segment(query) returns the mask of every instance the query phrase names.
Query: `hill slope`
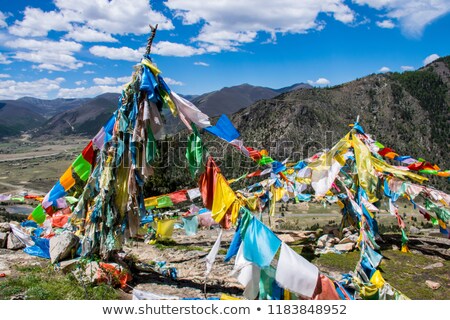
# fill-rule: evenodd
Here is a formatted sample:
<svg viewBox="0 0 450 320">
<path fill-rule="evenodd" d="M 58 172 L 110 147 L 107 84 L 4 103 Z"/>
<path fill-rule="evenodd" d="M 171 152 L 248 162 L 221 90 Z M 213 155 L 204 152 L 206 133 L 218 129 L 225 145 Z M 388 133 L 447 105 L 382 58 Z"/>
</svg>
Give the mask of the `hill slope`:
<svg viewBox="0 0 450 320">
<path fill-rule="evenodd" d="M 318 88 L 288 92 L 271 99 L 262 100 L 234 114 L 230 119 L 240 132 L 246 146 L 266 148 L 273 157 L 281 161 L 289 157 L 290 161 L 297 161 L 307 157 L 322 149 L 331 147 L 350 130 L 348 125 L 354 122 L 359 114 L 361 124 L 374 138 L 402 155 L 409 155 L 416 158 L 423 157 L 427 160 L 438 164 L 445 169 L 450 168 L 450 154 L 449 150 L 450 134 L 449 118 L 450 112 L 450 57 L 445 57 L 419 70 L 405 73 L 375 74 L 341 85 L 329 88 Z M 208 135 L 204 135 L 205 144 L 216 159 L 226 177 L 232 179 L 257 168 L 253 162 L 243 156 L 227 143 Z M 162 193 L 174 191 L 178 188 L 193 186 L 197 183 L 191 179 L 187 169 L 180 169 L 180 163 L 186 160 L 175 153 L 167 155 L 163 152 L 163 156 L 178 160 L 177 165 L 156 169 L 155 174 L 147 184 L 147 193 Z M 430 183 L 445 191 L 450 187 L 446 178 L 430 176 Z M 186 131 L 172 138 L 175 150 L 180 147 L 186 147 Z"/>
<path fill-rule="evenodd" d="M 65 99 L 61 98 L 50 100 L 46 100 L 30 97 L 24 97 L 17 100 L 17 102 L 24 102 L 29 104 L 33 106 L 33 111 L 41 115 L 46 118 L 49 118 L 59 113 L 76 108 L 88 102 L 91 98 L 81 98 Z"/>
<path fill-rule="evenodd" d="M 25 102 L 21 102 L 16 100 L 5 100 L 0 102 L 0 137 L 5 137 L 19 134 L 23 131 L 29 130 L 35 128 L 45 122 L 45 118 L 39 114 L 33 111 L 33 106 Z"/>
<path fill-rule="evenodd" d="M 50 135 L 55 136 L 73 134 L 81 134 L 90 137 L 96 134 L 103 124 L 110 118 L 117 108 L 118 99 L 120 95 L 112 93 L 106 93 L 89 100 L 81 106 L 58 114 L 50 119 L 37 131 L 36 135 Z"/>
<path fill-rule="evenodd" d="M 243 84 L 241 85 L 223 88 L 220 90 L 211 92 L 195 97 L 192 101 L 201 110 L 212 117 L 220 115 L 223 113 L 230 115 L 260 100 L 273 98 L 281 93 L 302 88 L 311 88 L 311 86 L 304 84 L 295 84 L 291 86 L 279 89 L 273 89 L 265 87 L 255 86 L 248 84 Z"/>
</svg>

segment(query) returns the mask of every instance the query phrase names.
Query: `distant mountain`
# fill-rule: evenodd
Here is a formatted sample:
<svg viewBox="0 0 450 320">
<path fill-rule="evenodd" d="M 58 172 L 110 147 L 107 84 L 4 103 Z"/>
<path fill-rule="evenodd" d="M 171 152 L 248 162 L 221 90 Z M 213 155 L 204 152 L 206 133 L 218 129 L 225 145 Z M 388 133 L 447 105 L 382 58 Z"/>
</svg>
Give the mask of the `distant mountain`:
<svg viewBox="0 0 450 320">
<path fill-rule="evenodd" d="M 95 134 L 103 122 L 108 120 L 117 107 L 117 100 L 120 94 L 106 93 L 94 98 L 62 99 L 47 100 L 30 97 L 24 97 L 17 100 L 0 101 L 0 105 L 10 106 L 3 111 L 11 121 L 3 120 L 4 124 L 0 120 L 0 136 L 16 135 L 23 131 L 32 131 L 34 135 L 39 136 L 47 134 L 52 135 L 77 134 L 88 135 Z M 309 84 L 299 83 L 291 86 L 278 89 L 274 89 L 246 84 L 225 88 L 200 95 L 181 95 L 186 99 L 191 101 L 198 106 L 200 110 L 213 117 L 224 113 L 230 115 L 248 106 L 257 101 L 274 97 L 282 93 L 299 89 L 311 88 Z M 169 134 L 177 132 L 185 128 L 179 118 L 174 118 L 168 110 L 163 110 L 163 116 L 166 120 L 165 132 Z M 23 119 L 25 109 L 29 110 L 30 119 Z"/>
<path fill-rule="evenodd" d="M 277 92 L 281 94 L 282 93 L 293 91 L 301 89 L 309 89 L 313 88 L 310 84 L 302 83 L 297 83 L 290 86 L 281 88 L 279 89 L 273 89 Z"/>
<path fill-rule="evenodd" d="M 109 93 L 105 93 L 89 100 L 81 106 L 72 109 L 58 114 L 51 118 L 39 128 L 35 135 L 51 135 L 55 136 L 73 134 L 82 134 L 90 137 L 96 134 L 103 124 L 105 124 L 117 108 L 119 98 L 121 94 Z"/>
<path fill-rule="evenodd" d="M 311 86 L 307 84 L 296 84 L 289 87 L 278 89 L 274 89 L 265 87 L 255 86 L 248 84 L 243 84 L 241 85 L 223 88 L 220 90 L 203 94 L 193 99 L 192 102 L 201 110 L 212 117 L 220 115 L 224 113 L 230 115 L 250 105 L 255 102 L 260 100 L 273 98 L 281 93 L 303 88 L 311 88 Z"/>
<path fill-rule="evenodd" d="M 4 100 L 0 102 L 0 138 L 9 136 L 13 135 L 17 135 L 24 131 L 34 128 L 40 125 L 45 122 L 45 118 L 40 114 L 33 111 L 34 105 L 28 103 L 23 101 L 13 100 Z"/>
<path fill-rule="evenodd" d="M 49 118 L 57 114 L 80 106 L 88 102 L 92 98 L 80 98 L 66 99 L 60 98 L 52 100 L 46 100 L 30 97 L 24 97 L 17 100 L 19 102 L 24 102 L 28 104 L 33 106 L 33 111 L 41 115 L 46 118 Z"/>
</svg>

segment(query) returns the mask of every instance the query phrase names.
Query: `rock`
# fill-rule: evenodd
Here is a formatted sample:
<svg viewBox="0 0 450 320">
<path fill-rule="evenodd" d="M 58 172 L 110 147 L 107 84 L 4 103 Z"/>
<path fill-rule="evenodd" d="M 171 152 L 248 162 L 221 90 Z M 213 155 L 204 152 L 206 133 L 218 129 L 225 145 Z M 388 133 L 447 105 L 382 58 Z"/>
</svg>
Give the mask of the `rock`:
<svg viewBox="0 0 450 320">
<path fill-rule="evenodd" d="M 441 284 L 430 280 L 426 280 L 425 283 L 428 287 L 434 290 L 436 290 L 440 288 L 441 286 Z"/>
<path fill-rule="evenodd" d="M 77 259 L 73 259 L 60 262 L 60 266 L 61 270 L 65 273 L 67 273 L 74 270 L 77 265 L 78 265 L 79 259 L 78 257 Z"/>
<path fill-rule="evenodd" d="M 350 243 L 338 244 L 334 246 L 335 249 L 341 251 L 346 251 L 344 252 L 352 251 L 354 249 L 355 245 L 356 244 L 352 242 Z"/>
<path fill-rule="evenodd" d="M 70 255 L 71 251 L 76 248 L 79 242 L 79 238 L 70 232 L 64 232 L 59 235 L 55 236 L 50 239 L 50 253 L 51 263 L 55 263 L 62 260 L 66 258 Z"/>
<path fill-rule="evenodd" d="M 356 235 L 350 234 L 350 235 L 343 238 L 339 243 L 339 244 L 352 243 L 356 243 L 358 239 L 358 236 Z"/>
<path fill-rule="evenodd" d="M 295 240 L 291 235 L 287 234 L 282 234 L 278 235 L 279 239 L 286 243 L 294 242 Z"/>
<path fill-rule="evenodd" d="M 7 244 L 7 241 L 8 233 L 4 232 L 0 232 L 0 248 L 5 248 Z"/>
<path fill-rule="evenodd" d="M 325 247 L 330 247 L 339 242 L 339 238 L 338 238 L 331 234 L 325 234 L 319 238 L 317 242 L 317 246 L 322 248 Z"/>
<path fill-rule="evenodd" d="M 410 226 L 410 233 L 412 234 L 416 234 L 420 233 L 420 229 L 416 228 L 418 227 Z"/>
<path fill-rule="evenodd" d="M 435 263 L 424 267 L 423 269 L 425 269 L 425 270 L 437 268 L 444 267 L 444 264 L 441 262 L 437 262 L 439 263 Z"/>
<path fill-rule="evenodd" d="M 397 246 L 397 245 L 393 244 L 392 246 L 392 250 L 397 251 L 401 249 Z"/>
<path fill-rule="evenodd" d="M 7 249 L 13 250 L 17 250 L 25 248 L 25 244 L 22 243 L 13 233 L 9 233 L 7 241 Z"/>
<path fill-rule="evenodd" d="M 4 223 L 0 223 L 0 232 L 10 232 L 11 230 L 10 226 L 8 222 L 2 222 Z"/>
</svg>

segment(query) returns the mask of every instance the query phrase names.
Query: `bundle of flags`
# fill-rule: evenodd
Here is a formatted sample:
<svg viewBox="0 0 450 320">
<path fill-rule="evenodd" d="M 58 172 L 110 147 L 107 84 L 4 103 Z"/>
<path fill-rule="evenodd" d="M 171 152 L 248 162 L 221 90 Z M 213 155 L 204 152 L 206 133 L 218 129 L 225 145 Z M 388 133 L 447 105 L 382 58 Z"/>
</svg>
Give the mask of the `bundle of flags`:
<svg viewBox="0 0 450 320">
<path fill-rule="evenodd" d="M 450 196 L 438 190 L 420 184 L 428 179 L 416 173 L 429 173 L 448 178 L 449 172 L 427 162 L 400 155 L 370 138 L 358 123 L 354 124 L 352 130 L 332 148 L 296 163 L 281 162 L 273 159 L 266 150 L 258 150 L 246 146 L 239 133 L 227 116 L 222 115 L 215 124 L 193 104 L 170 89 L 149 56 L 145 55 L 122 92 L 116 112 L 89 143 L 43 199 L 41 204 L 30 214 L 30 218 L 41 225 L 48 217 L 69 206 L 68 197 L 75 196 L 78 201 L 68 222 L 82 240 L 82 255 L 100 254 L 105 260 L 120 248 L 127 229 L 135 229 L 141 218 L 154 208 L 165 208 L 201 196 L 204 206 L 211 211 L 213 219 L 227 229 L 239 222 L 238 237 L 233 242 L 244 274 L 242 278 L 248 289 L 249 297 L 253 297 L 258 287 L 253 277 L 257 273 L 260 277 L 271 278 L 270 266 L 276 251 L 281 250 L 275 277 L 277 285 L 289 292 L 310 298 L 314 296 L 319 280 L 324 285 L 330 282 L 313 267 L 284 244 L 266 227 L 249 212 L 261 213 L 264 208 L 270 208 L 269 212 L 274 215 L 276 202 L 315 200 L 338 204 L 342 210 L 343 220 L 342 227 L 350 224 L 359 228 L 361 256 L 357 269 L 362 270 L 356 280 L 365 285 L 379 284 L 378 289 L 384 288 L 382 277 L 377 271 L 380 257 L 376 255 L 378 230 L 376 217 L 383 194 L 388 198 L 391 213 L 397 220 L 403 236 L 403 251 L 407 251 L 407 238 L 404 224 L 395 207 L 399 197 L 405 198 L 429 220 L 438 225 L 442 233 L 448 237 Z M 163 123 L 160 112 L 165 107 L 175 116 L 179 116 L 190 132 L 186 154 L 191 175 L 199 178 L 199 188 L 178 191 L 174 193 L 144 198 L 144 181 L 153 173 L 152 165 L 158 153 L 157 140 L 161 138 Z M 229 143 L 260 166 L 258 170 L 228 182 L 211 156 L 205 151 L 201 133 L 208 133 Z M 235 191 L 229 186 L 232 182 L 247 178 L 260 177 L 268 173 L 270 177 L 244 189 Z M 285 266 L 297 264 L 305 270 L 304 278 L 294 274 Z M 382 157 L 399 161 L 409 165 L 405 167 L 389 165 Z M 336 290 L 347 296 L 342 286 L 336 283 Z M 424 198 L 424 206 L 416 202 L 416 196 Z"/>
</svg>

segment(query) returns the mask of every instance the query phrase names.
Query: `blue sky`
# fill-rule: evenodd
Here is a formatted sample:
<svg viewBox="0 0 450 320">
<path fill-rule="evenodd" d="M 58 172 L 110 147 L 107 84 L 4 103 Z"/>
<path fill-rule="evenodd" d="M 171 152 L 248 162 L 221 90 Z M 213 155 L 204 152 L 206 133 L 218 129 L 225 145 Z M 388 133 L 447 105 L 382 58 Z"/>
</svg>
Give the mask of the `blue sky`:
<svg viewBox="0 0 450 320">
<path fill-rule="evenodd" d="M 308 82 L 316 86 L 335 85 L 376 72 L 415 70 L 438 57 L 450 54 L 450 43 L 448 35 L 450 28 L 450 0 L 246 0 L 188 0 L 149 1 L 145 0 L 22 0 L 4 1 L 0 3 L 0 99 L 16 99 L 23 96 L 46 98 L 90 97 L 106 92 L 120 92 L 121 87 L 128 79 L 144 50 L 149 31 L 148 23 L 159 24 L 159 30 L 152 49 L 153 59 L 174 91 L 185 94 L 198 94 L 244 83 L 278 88 L 301 82 Z"/>
</svg>

